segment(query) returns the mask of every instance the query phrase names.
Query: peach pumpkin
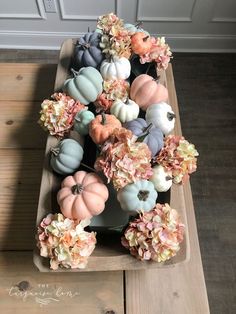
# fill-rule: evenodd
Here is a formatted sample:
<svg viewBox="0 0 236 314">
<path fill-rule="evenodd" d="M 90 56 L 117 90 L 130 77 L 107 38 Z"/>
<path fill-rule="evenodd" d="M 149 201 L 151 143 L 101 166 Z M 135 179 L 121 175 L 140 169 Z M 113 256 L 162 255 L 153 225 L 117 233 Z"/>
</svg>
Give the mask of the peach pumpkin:
<svg viewBox="0 0 236 314">
<path fill-rule="evenodd" d="M 149 52 L 152 46 L 152 42 L 150 36 L 142 32 L 136 32 L 131 38 L 131 46 L 132 50 L 135 54 L 142 55 L 143 55 Z"/>
<path fill-rule="evenodd" d="M 62 213 L 65 217 L 76 220 L 82 220 L 87 218 L 89 219 L 94 216 L 99 215 L 103 211 L 105 207 L 105 203 L 108 198 L 108 190 L 102 180 L 97 174 L 93 173 L 88 173 L 84 171 L 78 171 L 72 176 L 68 176 L 62 181 L 61 188 L 57 195 L 57 200 L 60 207 Z"/>
<path fill-rule="evenodd" d="M 131 85 L 130 94 L 130 98 L 136 102 L 140 107 L 142 110 L 146 111 L 147 108 L 154 103 L 165 102 L 168 100 L 168 92 L 167 88 L 152 77 L 146 74 L 142 74 L 138 76 L 137 76 Z"/>
<path fill-rule="evenodd" d="M 96 144 L 100 145 L 104 143 L 112 133 L 115 128 L 121 128 L 122 126 L 120 121 L 113 115 L 109 114 L 104 114 L 99 115 L 96 116 L 94 120 L 91 121 L 89 127 L 89 134 L 92 139 Z"/>
</svg>

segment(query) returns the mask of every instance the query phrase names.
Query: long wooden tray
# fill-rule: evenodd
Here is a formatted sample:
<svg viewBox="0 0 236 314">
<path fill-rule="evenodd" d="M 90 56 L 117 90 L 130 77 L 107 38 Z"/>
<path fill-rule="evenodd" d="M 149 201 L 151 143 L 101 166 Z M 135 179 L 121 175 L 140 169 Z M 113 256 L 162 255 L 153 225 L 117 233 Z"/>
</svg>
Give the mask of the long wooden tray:
<svg viewBox="0 0 236 314">
<path fill-rule="evenodd" d="M 127 270 L 152 269 L 157 268 L 164 268 L 171 267 L 176 264 L 187 262 L 190 256 L 188 225 L 186 214 L 186 208 L 183 187 L 181 186 L 174 185 L 171 189 L 171 196 L 170 205 L 178 210 L 186 227 L 184 240 L 181 244 L 181 248 L 177 255 L 169 261 L 164 263 L 159 263 L 147 261 L 142 262 L 137 260 L 129 254 L 129 252 L 122 247 L 120 243 L 120 240 L 116 235 L 104 238 L 98 235 L 98 243 L 93 253 L 89 259 L 87 267 L 81 270 L 79 269 L 72 270 L 68 269 L 58 269 L 57 272 L 73 272 L 96 271 Z M 49 213 L 55 210 L 55 198 L 54 196 L 60 185 L 60 181 L 56 175 L 51 170 L 49 163 L 49 156 L 50 148 L 56 145 L 57 141 L 53 136 L 48 136 L 45 153 L 45 159 L 43 169 L 38 207 L 36 226 L 38 226 L 41 220 Z M 74 49 L 74 44 L 72 38 L 64 42 L 61 49 L 57 71 L 54 90 L 57 91 L 61 90 L 62 84 L 68 76 L 70 64 Z M 33 257 L 34 263 L 41 272 L 50 272 L 49 264 L 49 260 L 41 257 L 37 248 L 35 248 Z M 175 131 L 176 134 L 181 134 L 181 130 L 178 111 L 178 106 L 174 107 L 172 106 L 177 115 Z M 160 80 L 168 89 L 168 82 L 166 78 L 165 72 L 162 72 Z"/>
</svg>

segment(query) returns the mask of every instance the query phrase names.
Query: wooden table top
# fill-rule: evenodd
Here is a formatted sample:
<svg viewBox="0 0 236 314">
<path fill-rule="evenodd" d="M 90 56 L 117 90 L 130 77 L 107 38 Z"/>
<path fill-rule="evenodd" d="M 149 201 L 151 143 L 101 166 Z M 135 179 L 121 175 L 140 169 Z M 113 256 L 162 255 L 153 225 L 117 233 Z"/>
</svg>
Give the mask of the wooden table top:
<svg viewBox="0 0 236 314">
<path fill-rule="evenodd" d="M 56 70 L 56 65 L 0 63 L 0 104 L 1 108 L 0 157 L 0 247 L 2 251 L 0 257 L 0 313 L 24 313 L 27 309 L 32 313 L 63 313 L 67 311 L 71 314 L 75 313 L 128 314 L 170 314 L 174 313 L 189 314 L 208 314 L 209 310 L 194 213 L 190 184 L 186 184 L 183 189 L 188 221 L 190 249 L 190 258 L 187 262 L 165 269 L 134 271 L 117 271 L 89 273 L 41 273 L 33 266 L 32 251 L 34 244 L 35 223 L 44 152 L 46 140 L 46 135 L 37 124 L 40 103 L 53 92 L 53 88 Z M 178 117 L 178 107 L 171 65 L 166 72 L 170 101 Z M 182 133 L 179 118 L 176 126 L 178 133 Z"/>
</svg>

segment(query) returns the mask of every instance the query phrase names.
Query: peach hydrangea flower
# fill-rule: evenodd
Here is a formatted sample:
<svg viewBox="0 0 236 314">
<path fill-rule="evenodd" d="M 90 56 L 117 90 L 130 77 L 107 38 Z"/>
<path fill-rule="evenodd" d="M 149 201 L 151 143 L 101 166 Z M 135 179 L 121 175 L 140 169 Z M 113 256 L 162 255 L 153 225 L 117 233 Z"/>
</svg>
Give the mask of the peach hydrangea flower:
<svg viewBox="0 0 236 314">
<path fill-rule="evenodd" d="M 121 241 L 123 246 L 128 249 L 133 256 L 140 260 L 150 260 L 158 262 L 164 262 L 176 255 L 180 248 L 180 244 L 183 240 L 184 230 L 184 224 L 181 223 L 179 215 L 177 211 L 173 209 L 167 204 L 156 204 L 156 207 L 152 210 L 148 212 L 141 212 L 138 218 L 131 222 L 125 231 Z"/>
<path fill-rule="evenodd" d="M 155 161 L 159 164 L 163 166 L 166 170 L 172 172 L 173 182 L 177 184 L 180 183 L 185 183 L 189 178 L 189 174 L 195 172 L 197 168 L 197 156 L 199 155 L 194 145 L 188 142 L 183 136 L 170 135 L 165 138 L 164 142 L 164 146 L 158 155 Z"/>
<path fill-rule="evenodd" d="M 98 112 L 101 111 L 109 111 L 110 108 L 115 100 L 119 99 L 123 101 L 125 101 L 127 98 L 129 94 L 129 90 L 130 86 L 128 82 L 124 80 L 120 79 L 116 79 L 118 80 L 112 80 L 104 81 L 103 84 L 103 92 L 97 99 L 94 103 L 96 107 Z"/>
<path fill-rule="evenodd" d="M 58 138 L 62 138 L 65 134 L 69 132 L 73 125 L 75 114 L 86 107 L 79 102 L 80 101 L 76 101 L 72 98 L 64 93 L 55 93 L 51 96 L 51 100 L 45 99 L 41 105 L 40 118 L 38 122 L 42 127 L 52 135 L 54 135 Z"/>
<path fill-rule="evenodd" d="M 50 268 L 54 270 L 58 269 L 58 267 L 71 268 L 85 268 L 87 264 L 89 256 L 92 254 L 96 244 L 96 234 L 93 232 L 87 232 L 83 229 L 90 224 L 90 220 L 83 220 L 78 224 L 73 220 L 66 218 L 61 214 L 58 214 L 48 214 L 41 222 L 38 228 L 37 241 L 37 245 L 40 250 L 40 256 L 50 258 Z"/>
<path fill-rule="evenodd" d="M 115 14 L 109 12 L 109 14 L 98 17 L 97 27 L 102 33 L 100 45 L 104 54 L 106 54 L 107 59 L 108 57 L 115 56 L 129 58 L 131 55 L 131 38 L 129 32 L 124 27 L 123 20 L 119 19 Z"/>
<path fill-rule="evenodd" d="M 145 63 L 155 62 L 156 63 L 159 70 L 163 69 L 166 70 L 172 56 L 172 53 L 169 46 L 165 41 L 165 37 L 161 37 L 155 38 L 153 37 L 151 38 L 152 42 L 152 46 L 149 52 L 145 54 L 140 56 L 140 63 L 144 64 Z"/>
<path fill-rule="evenodd" d="M 145 143 L 139 142 L 135 142 L 137 138 L 133 136 L 132 132 L 124 128 L 115 129 L 113 133 L 105 143 L 102 147 L 101 154 L 97 159 L 95 163 L 95 169 L 99 171 L 103 171 L 104 175 L 108 178 L 108 182 L 112 181 L 114 188 L 118 190 L 128 184 L 142 179 L 149 179 L 152 175 L 153 172 L 151 166 L 151 153 L 148 147 Z"/>
</svg>

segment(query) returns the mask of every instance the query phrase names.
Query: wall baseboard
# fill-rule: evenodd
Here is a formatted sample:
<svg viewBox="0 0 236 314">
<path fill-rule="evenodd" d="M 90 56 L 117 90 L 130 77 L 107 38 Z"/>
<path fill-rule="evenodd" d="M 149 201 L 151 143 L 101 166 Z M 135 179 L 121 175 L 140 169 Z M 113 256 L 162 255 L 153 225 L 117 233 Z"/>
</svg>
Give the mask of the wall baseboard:
<svg viewBox="0 0 236 314">
<path fill-rule="evenodd" d="M 83 33 L 67 32 L 62 33 L 54 32 L 34 32 L 26 31 L 28 32 L 14 31 L 2 31 L 0 34 L 0 48 L 9 49 L 16 49 L 59 50 L 61 45 L 63 41 L 69 38 L 79 38 Z M 180 34 L 182 35 L 170 34 L 163 34 L 166 38 L 168 43 L 173 51 L 180 52 L 236 52 L 236 36 L 232 35 L 193 35 L 189 35 Z M 153 36 L 157 36 L 155 33 Z"/>
</svg>

